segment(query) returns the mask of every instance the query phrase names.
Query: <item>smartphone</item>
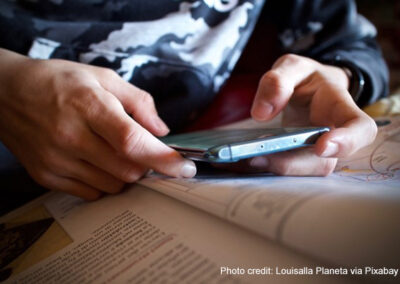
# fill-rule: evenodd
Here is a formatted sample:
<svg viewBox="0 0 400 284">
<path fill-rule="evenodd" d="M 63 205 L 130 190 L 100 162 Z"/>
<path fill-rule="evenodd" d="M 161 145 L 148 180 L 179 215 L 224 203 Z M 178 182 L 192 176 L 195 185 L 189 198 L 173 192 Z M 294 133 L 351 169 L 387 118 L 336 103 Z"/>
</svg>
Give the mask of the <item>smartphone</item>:
<svg viewBox="0 0 400 284">
<path fill-rule="evenodd" d="M 314 144 L 319 137 L 330 130 L 328 127 L 308 127 L 306 128 L 279 128 L 257 129 L 221 129 L 201 131 L 181 134 L 168 136 L 161 138 L 161 141 L 180 152 L 185 157 L 193 160 L 217 163 L 229 163 L 238 161 L 244 159 L 289 150 Z"/>
</svg>

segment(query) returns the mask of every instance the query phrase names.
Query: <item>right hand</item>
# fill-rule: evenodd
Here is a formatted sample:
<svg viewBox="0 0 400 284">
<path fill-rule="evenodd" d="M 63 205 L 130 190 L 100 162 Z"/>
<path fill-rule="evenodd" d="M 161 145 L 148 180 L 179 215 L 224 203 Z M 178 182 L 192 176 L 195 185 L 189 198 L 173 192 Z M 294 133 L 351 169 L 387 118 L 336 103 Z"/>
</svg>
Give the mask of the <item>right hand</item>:
<svg viewBox="0 0 400 284">
<path fill-rule="evenodd" d="M 47 188 L 62 191 L 90 200 L 98 199 L 102 193 L 118 193 L 125 183 L 135 182 L 150 169 L 174 177 L 192 177 L 197 172 L 194 163 L 184 159 L 175 151 L 168 147 L 152 135 L 162 136 L 167 134 L 169 130 L 157 114 L 152 97 L 144 91 L 126 82 L 111 70 L 62 60 L 33 60 L 8 51 L 0 50 L 0 64 L 11 67 L 0 71 L 0 139 L 13 153 L 37 182 Z"/>
</svg>

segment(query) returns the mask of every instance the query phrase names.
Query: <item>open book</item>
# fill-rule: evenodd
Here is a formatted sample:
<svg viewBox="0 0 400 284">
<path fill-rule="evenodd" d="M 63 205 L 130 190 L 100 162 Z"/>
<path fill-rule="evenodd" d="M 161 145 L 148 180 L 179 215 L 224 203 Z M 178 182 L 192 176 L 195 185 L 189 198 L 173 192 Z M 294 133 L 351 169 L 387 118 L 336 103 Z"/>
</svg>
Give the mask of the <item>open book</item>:
<svg viewBox="0 0 400 284">
<path fill-rule="evenodd" d="M 87 203 L 77 198 L 59 193 L 51 193 L 1 218 L 0 280 L 12 283 L 286 283 L 301 281 L 305 283 L 354 283 L 367 281 L 378 282 L 398 282 L 400 277 L 400 118 L 379 119 L 379 134 L 374 144 L 360 151 L 351 158 L 340 160 L 335 173 L 328 177 L 278 177 L 270 175 L 254 175 L 240 176 L 212 171 L 187 180 L 151 176 L 130 187 L 122 194 L 107 197 L 95 202 Z"/>
</svg>

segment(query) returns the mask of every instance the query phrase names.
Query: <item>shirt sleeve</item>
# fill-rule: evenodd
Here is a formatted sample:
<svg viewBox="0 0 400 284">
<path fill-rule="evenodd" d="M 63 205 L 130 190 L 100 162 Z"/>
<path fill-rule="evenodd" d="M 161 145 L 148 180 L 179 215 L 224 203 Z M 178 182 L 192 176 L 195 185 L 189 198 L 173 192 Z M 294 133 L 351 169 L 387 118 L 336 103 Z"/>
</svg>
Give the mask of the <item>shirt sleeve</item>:
<svg viewBox="0 0 400 284">
<path fill-rule="evenodd" d="M 359 106 L 369 104 L 388 94 L 388 87 L 389 73 L 376 39 L 377 33 L 376 28 L 365 18 L 357 12 L 356 5 L 353 0 L 282 0 L 267 2 L 271 12 L 269 16 L 277 27 L 279 39 L 285 53 L 294 53 L 312 58 L 322 62 L 331 62 L 338 58 L 342 60 L 349 61 L 356 65 L 363 74 L 365 81 L 363 92 L 357 102 Z"/>
</svg>

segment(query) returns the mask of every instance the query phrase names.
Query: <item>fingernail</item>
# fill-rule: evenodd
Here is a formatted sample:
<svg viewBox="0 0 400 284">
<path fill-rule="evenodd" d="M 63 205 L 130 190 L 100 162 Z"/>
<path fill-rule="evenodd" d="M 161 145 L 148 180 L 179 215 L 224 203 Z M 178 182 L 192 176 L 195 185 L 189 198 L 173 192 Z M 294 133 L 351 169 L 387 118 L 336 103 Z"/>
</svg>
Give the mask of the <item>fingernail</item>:
<svg viewBox="0 0 400 284">
<path fill-rule="evenodd" d="M 323 152 L 322 151 L 321 157 L 331 157 L 336 155 L 339 151 L 339 145 L 337 143 L 333 142 L 329 142 L 328 141 L 327 146 Z"/>
<path fill-rule="evenodd" d="M 269 104 L 271 103 L 264 102 L 260 102 L 262 103 L 257 103 L 254 107 L 252 113 L 254 118 L 261 120 L 267 119 L 272 113 L 274 109 L 273 105 Z"/>
<path fill-rule="evenodd" d="M 269 162 L 267 158 L 265 157 L 263 157 L 259 156 L 261 157 L 256 157 L 251 160 L 250 162 L 250 166 L 254 168 L 265 169 L 269 164 Z"/>
<path fill-rule="evenodd" d="M 193 162 L 186 162 L 182 168 L 180 173 L 181 177 L 187 178 L 191 178 L 195 176 L 197 171 L 196 168 L 196 167 Z"/>
</svg>

